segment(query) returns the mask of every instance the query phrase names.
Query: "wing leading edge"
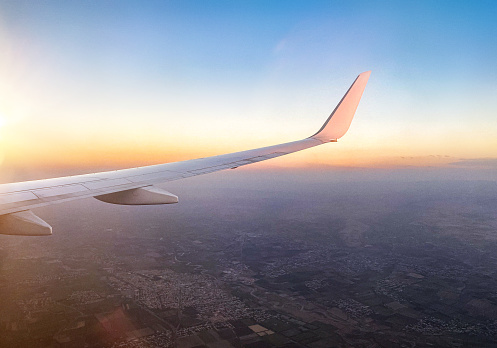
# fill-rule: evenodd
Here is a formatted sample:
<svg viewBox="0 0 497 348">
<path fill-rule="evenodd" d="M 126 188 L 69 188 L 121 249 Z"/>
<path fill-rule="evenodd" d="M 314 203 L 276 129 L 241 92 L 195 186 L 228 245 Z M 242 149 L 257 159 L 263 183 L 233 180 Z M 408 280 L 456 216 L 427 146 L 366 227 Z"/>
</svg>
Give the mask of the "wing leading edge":
<svg viewBox="0 0 497 348">
<path fill-rule="evenodd" d="M 267 147 L 198 159 L 106 172 L 40 180 L 5 184 L 0 185 L 0 234 L 29 235 L 48 235 L 52 233 L 51 227 L 45 222 L 31 212 L 30 209 L 83 198 L 93 197 L 108 203 L 133 205 L 178 203 L 178 197 L 168 192 L 152 186 L 156 184 L 238 167 L 274 158 L 330 142 L 335 142 L 347 132 L 371 73 L 368 71 L 360 74 L 318 132 L 310 137 L 300 140 Z"/>
</svg>

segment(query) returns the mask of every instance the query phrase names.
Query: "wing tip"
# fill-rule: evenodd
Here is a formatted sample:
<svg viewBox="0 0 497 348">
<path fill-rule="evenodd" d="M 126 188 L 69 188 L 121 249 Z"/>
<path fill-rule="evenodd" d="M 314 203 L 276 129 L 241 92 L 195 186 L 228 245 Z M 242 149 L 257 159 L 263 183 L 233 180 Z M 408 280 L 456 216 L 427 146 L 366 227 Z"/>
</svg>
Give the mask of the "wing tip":
<svg viewBox="0 0 497 348">
<path fill-rule="evenodd" d="M 318 132 L 310 137 L 316 139 L 326 142 L 335 141 L 343 136 L 347 131 L 351 123 L 358 105 L 370 76 L 371 70 L 359 74 L 331 114 Z"/>
<path fill-rule="evenodd" d="M 370 70 L 366 71 L 365 71 L 359 74 L 356 79 L 362 78 L 366 80 L 366 81 L 368 80 L 370 76 L 372 71 Z"/>
</svg>

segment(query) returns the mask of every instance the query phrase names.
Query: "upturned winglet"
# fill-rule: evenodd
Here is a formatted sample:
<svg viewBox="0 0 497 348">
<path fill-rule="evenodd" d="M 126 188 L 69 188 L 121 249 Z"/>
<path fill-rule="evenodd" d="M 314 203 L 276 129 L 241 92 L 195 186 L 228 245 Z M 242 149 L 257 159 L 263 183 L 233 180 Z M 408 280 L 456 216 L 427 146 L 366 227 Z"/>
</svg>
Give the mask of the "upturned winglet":
<svg viewBox="0 0 497 348">
<path fill-rule="evenodd" d="M 318 132 L 309 138 L 316 139 L 325 142 L 331 142 L 336 141 L 344 135 L 349 128 L 369 78 L 371 71 L 360 73 L 339 103 Z"/>
</svg>

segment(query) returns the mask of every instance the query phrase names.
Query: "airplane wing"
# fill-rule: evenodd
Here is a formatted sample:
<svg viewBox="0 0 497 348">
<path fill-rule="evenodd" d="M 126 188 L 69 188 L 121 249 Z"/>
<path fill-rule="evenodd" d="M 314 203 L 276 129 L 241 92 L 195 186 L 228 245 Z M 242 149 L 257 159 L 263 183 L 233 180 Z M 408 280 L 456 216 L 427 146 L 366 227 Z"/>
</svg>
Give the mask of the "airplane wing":
<svg viewBox="0 0 497 348">
<path fill-rule="evenodd" d="M 319 131 L 310 137 L 300 140 L 282 144 L 250 150 L 198 159 L 134 168 L 105 172 L 49 179 L 5 184 L 0 185 L 0 234 L 41 236 L 52 234 L 52 227 L 33 213 L 31 209 L 88 197 L 92 197 L 108 203 L 130 205 L 145 205 L 178 203 L 178 197 L 164 190 L 157 188 L 152 185 L 246 165 L 285 155 L 329 142 L 335 142 L 345 134 L 350 125 L 370 75 L 369 71 L 359 75 Z"/>
</svg>

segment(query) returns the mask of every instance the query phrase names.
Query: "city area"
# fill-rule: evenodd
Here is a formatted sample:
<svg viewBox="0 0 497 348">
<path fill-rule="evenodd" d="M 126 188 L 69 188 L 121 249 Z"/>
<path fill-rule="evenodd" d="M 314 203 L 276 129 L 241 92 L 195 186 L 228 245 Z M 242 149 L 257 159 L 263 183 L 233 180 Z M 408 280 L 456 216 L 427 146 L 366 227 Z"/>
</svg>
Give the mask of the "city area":
<svg viewBox="0 0 497 348">
<path fill-rule="evenodd" d="M 254 348 L 277 347 L 438 347 L 494 346 L 497 339 L 497 185 L 491 182 L 418 183 L 404 184 L 338 183 L 318 184 L 304 192 L 296 188 L 280 187 L 264 190 L 247 187 L 240 191 L 228 186 L 217 190 L 183 189 L 184 202 L 173 207 L 128 207 L 112 206 L 91 200 L 38 211 L 54 225 L 54 236 L 46 238 L 24 238 L 4 236 L 0 239 L 0 347 L 198 347 L 241 347 Z"/>
</svg>

